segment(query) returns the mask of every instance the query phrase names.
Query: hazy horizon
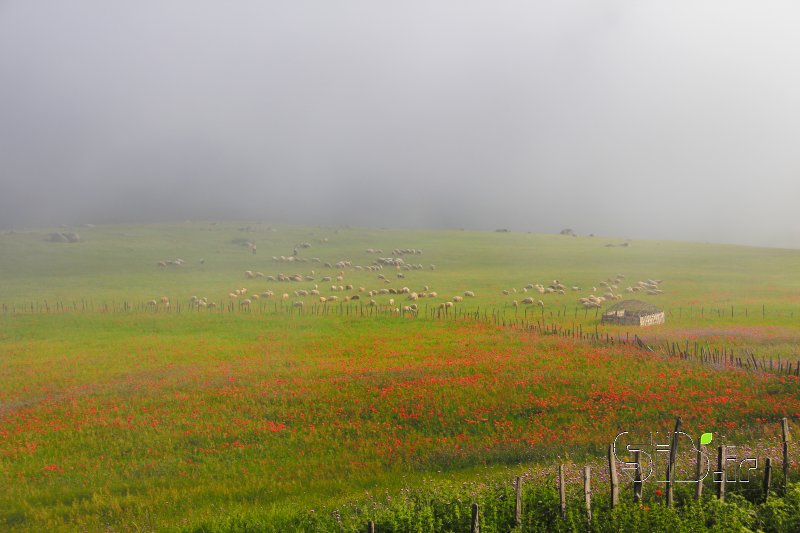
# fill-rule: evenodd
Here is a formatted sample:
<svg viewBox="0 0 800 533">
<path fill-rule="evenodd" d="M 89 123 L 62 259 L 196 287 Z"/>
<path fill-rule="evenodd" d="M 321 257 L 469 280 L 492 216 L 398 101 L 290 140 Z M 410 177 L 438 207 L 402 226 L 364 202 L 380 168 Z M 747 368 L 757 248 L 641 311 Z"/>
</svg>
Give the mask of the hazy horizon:
<svg viewBox="0 0 800 533">
<path fill-rule="evenodd" d="M 613 1 L 509 2 L 368 3 L 359 1 L 282 3 L 191 1 L 110 4 L 96 0 L 78 0 L 65 4 L 40 0 L 5 0 L 0 7 L 0 228 L 221 219 L 319 225 L 531 231 L 550 234 L 569 227 L 582 234 L 800 248 L 800 159 L 792 153 L 800 138 L 800 31 L 800 6 L 787 2 L 762 3 L 709 1 L 693 3 Z"/>
</svg>

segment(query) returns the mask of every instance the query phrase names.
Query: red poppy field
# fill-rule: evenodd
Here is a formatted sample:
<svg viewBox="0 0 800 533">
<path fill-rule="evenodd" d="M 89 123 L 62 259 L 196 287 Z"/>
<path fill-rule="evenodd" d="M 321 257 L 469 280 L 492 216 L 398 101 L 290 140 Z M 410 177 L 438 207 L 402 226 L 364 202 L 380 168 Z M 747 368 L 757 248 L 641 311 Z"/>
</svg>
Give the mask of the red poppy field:
<svg viewBox="0 0 800 533">
<path fill-rule="evenodd" d="M 780 417 L 800 418 L 800 392 L 797 376 L 715 369 L 626 346 L 596 345 L 468 320 L 436 321 L 327 317 L 276 317 L 216 315 L 75 315 L 3 317 L 4 370 L 0 398 L 0 457 L 5 525 L 23 528 L 127 529 L 146 520 L 155 528 L 186 526 L 255 505 L 279 512 L 304 509 L 369 490 L 390 489 L 425 476 L 533 464 L 548 468 L 564 457 L 596 459 L 619 432 L 634 429 L 667 429 L 677 415 L 687 428 L 726 434 L 729 442 L 776 444 Z M 75 325 L 89 321 L 99 335 L 89 336 Z M 51 332 L 47 335 L 31 335 L 32 328 Z"/>
</svg>

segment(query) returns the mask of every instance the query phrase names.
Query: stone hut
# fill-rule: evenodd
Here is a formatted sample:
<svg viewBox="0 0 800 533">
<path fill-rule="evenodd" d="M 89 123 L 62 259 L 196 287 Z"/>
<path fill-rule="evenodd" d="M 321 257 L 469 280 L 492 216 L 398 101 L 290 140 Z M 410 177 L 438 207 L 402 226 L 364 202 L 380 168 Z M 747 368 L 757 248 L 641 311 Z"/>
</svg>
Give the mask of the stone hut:
<svg viewBox="0 0 800 533">
<path fill-rule="evenodd" d="M 625 325 L 649 326 L 664 323 L 665 319 L 665 315 L 664 311 L 651 304 L 638 300 L 625 300 L 617 303 L 606 310 L 602 316 L 602 323 L 607 323 Z"/>
</svg>

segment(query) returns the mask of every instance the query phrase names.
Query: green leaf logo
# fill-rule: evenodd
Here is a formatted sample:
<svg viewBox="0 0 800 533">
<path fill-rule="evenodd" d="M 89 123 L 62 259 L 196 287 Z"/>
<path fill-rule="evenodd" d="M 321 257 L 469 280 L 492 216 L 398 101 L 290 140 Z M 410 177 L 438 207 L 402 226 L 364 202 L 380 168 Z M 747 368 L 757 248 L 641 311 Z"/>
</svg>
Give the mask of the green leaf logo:
<svg viewBox="0 0 800 533">
<path fill-rule="evenodd" d="M 713 436 L 712 433 L 708 432 L 710 433 L 703 433 L 700 438 L 700 444 L 703 445 L 709 444 L 712 440 Z"/>
</svg>

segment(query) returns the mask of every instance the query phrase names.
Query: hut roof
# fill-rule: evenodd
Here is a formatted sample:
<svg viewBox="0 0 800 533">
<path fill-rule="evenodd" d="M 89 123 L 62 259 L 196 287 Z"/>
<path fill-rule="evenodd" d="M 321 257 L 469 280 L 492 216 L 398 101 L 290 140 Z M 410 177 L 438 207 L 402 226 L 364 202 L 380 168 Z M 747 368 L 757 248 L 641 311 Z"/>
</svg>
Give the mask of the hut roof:
<svg viewBox="0 0 800 533">
<path fill-rule="evenodd" d="M 624 300 L 613 305 L 606 310 L 606 313 L 615 313 L 624 310 L 625 312 L 625 316 L 634 316 L 638 317 L 645 316 L 662 312 L 662 310 L 652 304 L 638 300 Z"/>
</svg>

